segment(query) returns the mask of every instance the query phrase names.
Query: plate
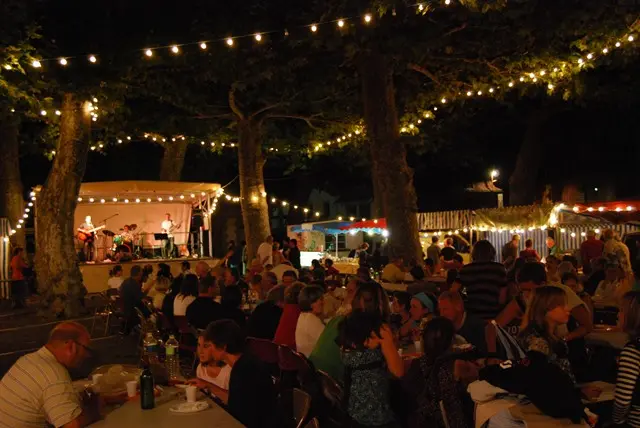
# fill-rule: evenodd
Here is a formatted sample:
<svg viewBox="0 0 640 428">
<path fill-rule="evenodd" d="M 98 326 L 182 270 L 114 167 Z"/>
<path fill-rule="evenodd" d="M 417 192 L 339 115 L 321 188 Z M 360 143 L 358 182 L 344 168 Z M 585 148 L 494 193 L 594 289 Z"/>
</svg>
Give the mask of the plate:
<svg viewBox="0 0 640 428">
<path fill-rule="evenodd" d="M 197 401 L 193 403 L 185 402 L 174 405 L 169 410 L 174 413 L 194 413 L 199 412 L 205 410 L 209 408 L 209 404 L 205 401 Z"/>
</svg>

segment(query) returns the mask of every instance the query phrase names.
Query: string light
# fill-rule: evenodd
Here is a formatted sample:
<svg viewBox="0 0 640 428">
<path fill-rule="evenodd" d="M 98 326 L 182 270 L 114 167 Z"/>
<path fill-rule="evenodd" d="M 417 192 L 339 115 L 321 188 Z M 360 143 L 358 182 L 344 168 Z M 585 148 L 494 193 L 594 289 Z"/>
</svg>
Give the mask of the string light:
<svg viewBox="0 0 640 428">
<path fill-rule="evenodd" d="M 91 63 L 95 63 L 97 62 L 97 58 L 93 55 L 90 55 L 88 58 Z"/>
<path fill-rule="evenodd" d="M 369 14 L 365 14 L 364 17 L 364 22 L 368 24 L 369 23 L 371 22 L 372 18 L 373 17 Z"/>
<path fill-rule="evenodd" d="M 40 61 L 36 60 L 33 60 L 32 62 L 32 66 L 35 68 L 41 68 L 42 65 L 41 65 Z"/>
<path fill-rule="evenodd" d="M 226 43 L 229 46 L 233 46 L 234 42 L 235 41 L 231 38 L 227 38 Z"/>
<path fill-rule="evenodd" d="M 63 66 L 66 66 L 68 64 L 68 60 L 65 58 L 60 58 L 59 60 L 59 64 Z"/>
<path fill-rule="evenodd" d="M 177 54 L 181 51 L 180 50 L 178 46 L 177 45 L 173 45 L 171 48 L 172 53 Z"/>
<path fill-rule="evenodd" d="M 337 23 L 338 27 L 342 28 L 342 26 L 343 28 L 345 23 L 344 20 L 341 19 L 337 21 Z"/>
<path fill-rule="evenodd" d="M 317 28 L 318 29 L 316 25 L 314 24 L 315 25 L 311 25 L 311 28 L 310 26 L 312 32 L 317 32 Z"/>
<path fill-rule="evenodd" d="M 262 40 L 262 35 L 260 33 L 256 33 L 254 36 L 255 40 L 259 42 Z"/>
<path fill-rule="evenodd" d="M 145 51 L 145 55 L 148 57 L 152 57 L 153 55 L 153 51 L 150 49 L 146 49 Z"/>
<path fill-rule="evenodd" d="M 199 45 L 202 50 L 206 50 L 207 48 L 207 44 L 205 42 L 201 42 L 200 45 Z"/>
</svg>

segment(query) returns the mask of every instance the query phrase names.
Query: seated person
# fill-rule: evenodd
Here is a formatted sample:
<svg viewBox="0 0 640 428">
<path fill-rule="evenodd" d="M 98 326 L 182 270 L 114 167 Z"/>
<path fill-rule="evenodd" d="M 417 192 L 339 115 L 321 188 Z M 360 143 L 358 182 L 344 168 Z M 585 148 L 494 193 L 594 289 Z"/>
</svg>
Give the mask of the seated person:
<svg viewBox="0 0 640 428">
<path fill-rule="evenodd" d="M 233 320 L 224 319 L 211 323 L 207 328 L 203 341 L 211 343 L 210 352 L 211 358 L 215 361 L 220 361 L 231 367 L 228 392 L 200 378 L 192 379 L 188 382 L 200 388 L 207 389 L 225 403 L 230 414 L 243 425 L 249 428 L 275 428 L 281 426 L 278 422 L 276 394 L 271 376 L 267 368 L 259 361 L 255 359 L 245 352 L 245 344 L 246 338 L 241 328 Z"/>
<path fill-rule="evenodd" d="M 437 299 L 431 294 L 422 292 L 413 296 L 410 302 L 410 312 L 411 318 L 415 323 L 418 330 L 423 329 L 427 322 L 432 319 L 436 311 Z M 417 332 L 415 329 L 414 334 Z"/>
<path fill-rule="evenodd" d="M 483 355 L 496 352 L 496 342 L 495 329 L 492 325 L 477 317 L 465 311 L 464 303 L 459 293 L 451 292 L 443 292 L 439 297 L 438 304 L 440 315 L 448 319 L 453 323 L 456 333 L 472 345 Z"/>
<path fill-rule="evenodd" d="M 274 339 L 283 311 L 285 296 L 285 287 L 281 285 L 271 289 L 267 295 L 267 299 L 256 307 L 249 317 L 247 324 L 247 336 L 265 339 L 272 341 Z"/>
<path fill-rule="evenodd" d="M 619 265 L 617 260 L 611 260 L 606 264 L 605 278 L 599 283 L 594 296 L 594 300 L 613 305 L 615 304 L 616 292 L 620 284 Z"/>
<path fill-rule="evenodd" d="M 309 357 L 325 327 L 322 319 L 323 313 L 323 304 L 324 290 L 320 287 L 313 285 L 309 285 L 302 289 L 299 296 L 299 305 L 301 313 L 298 318 L 295 333 L 295 339 L 297 350 L 307 357 Z"/>
<path fill-rule="evenodd" d="M 68 370 L 79 367 L 85 359 L 91 355 L 90 345 L 91 341 L 89 333 L 84 326 L 75 322 L 63 322 L 54 327 L 45 346 L 34 352 L 20 357 L 4 376 L 0 382 L 0 425 L 8 427 L 41 427 L 48 426 L 78 428 L 87 426 L 99 419 L 98 402 L 82 401 L 75 390 Z"/>
<path fill-rule="evenodd" d="M 187 307 L 186 314 L 187 320 L 189 324 L 197 329 L 204 330 L 211 322 L 222 319 L 222 305 L 214 300 L 217 292 L 215 277 L 210 276 L 200 281 L 200 288 L 198 297 Z"/>
<path fill-rule="evenodd" d="M 391 263 L 387 264 L 384 268 L 382 272 L 381 279 L 384 282 L 397 283 L 405 281 L 404 262 L 403 257 L 394 257 Z"/>
<path fill-rule="evenodd" d="M 331 277 L 329 276 L 334 276 L 339 275 L 340 272 L 334 267 L 334 263 L 332 259 L 327 258 L 324 262 L 324 265 L 326 269 L 326 276 Z"/>
<path fill-rule="evenodd" d="M 290 261 L 286 260 L 269 271 L 271 272 L 276 276 L 277 280 L 278 281 L 282 281 L 283 278 L 283 274 L 288 271 L 292 271 L 296 273 L 296 275 L 298 274 L 298 270 L 293 267 Z"/>
<path fill-rule="evenodd" d="M 414 278 L 414 282 L 408 284 L 407 288 L 407 292 L 413 295 L 423 292 L 436 294 L 439 293 L 438 286 L 434 283 L 428 281 L 429 278 L 425 279 L 425 274 L 423 269 L 419 266 L 414 266 L 410 271 L 411 276 Z"/>
<path fill-rule="evenodd" d="M 107 282 L 108 290 L 112 290 L 113 289 L 118 290 L 120 286 L 124 280 L 123 275 L 123 269 L 121 265 L 115 265 L 109 272 L 109 278 Z"/>
<path fill-rule="evenodd" d="M 278 285 L 278 280 L 276 276 L 273 272 L 265 272 L 260 276 L 262 277 L 261 286 L 261 290 L 264 295 L 266 295 L 271 289 L 277 285 Z"/>
<path fill-rule="evenodd" d="M 221 303 L 222 307 L 221 316 L 222 319 L 230 319 L 236 322 L 237 325 L 244 329 L 246 325 L 246 317 L 244 313 L 240 308 L 242 304 L 242 292 L 238 286 L 233 285 L 224 288 Z"/>
<path fill-rule="evenodd" d="M 197 349 L 199 361 L 196 371 L 196 377 L 227 391 L 229 390 L 229 380 L 231 372 L 231 367 L 223 362 L 216 361 L 213 355 L 212 348 L 212 342 L 206 338 L 204 331 L 198 338 L 198 345 Z"/>
<path fill-rule="evenodd" d="M 292 270 L 288 270 L 283 273 L 282 278 L 282 284 L 288 287 L 292 285 L 298 280 L 298 278 L 296 272 Z M 309 284 L 310 281 L 305 282 Z"/>
<path fill-rule="evenodd" d="M 571 272 L 567 272 L 562 275 L 561 280 L 562 284 L 568 287 L 576 293 L 582 300 L 591 314 L 595 314 L 593 302 L 590 295 L 584 291 L 583 287 L 580 283 L 578 277 L 575 273 Z"/>
<path fill-rule="evenodd" d="M 411 306 L 410 306 L 412 295 L 408 292 L 396 291 L 393 296 L 392 309 L 391 324 L 394 332 L 397 332 L 398 337 L 401 342 L 411 342 L 413 330 L 417 327 L 416 322 L 412 319 L 410 311 Z"/>
<path fill-rule="evenodd" d="M 257 299 L 257 303 L 263 302 L 266 296 L 266 292 L 263 291 L 262 284 L 262 275 L 256 274 L 251 277 L 249 281 L 249 294 L 252 299 Z"/>
<path fill-rule="evenodd" d="M 340 287 L 340 280 L 328 280 L 321 286 L 326 289 L 326 291 L 324 296 L 323 319 L 331 319 L 337 312 L 341 306 L 346 295 L 346 291 Z"/>
<path fill-rule="evenodd" d="M 186 312 L 190 304 L 193 303 L 198 295 L 198 288 L 199 282 L 197 276 L 193 274 L 189 274 L 184 277 L 179 294 L 175 296 L 173 308 L 173 317 L 186 316 Z"/>
</svg>

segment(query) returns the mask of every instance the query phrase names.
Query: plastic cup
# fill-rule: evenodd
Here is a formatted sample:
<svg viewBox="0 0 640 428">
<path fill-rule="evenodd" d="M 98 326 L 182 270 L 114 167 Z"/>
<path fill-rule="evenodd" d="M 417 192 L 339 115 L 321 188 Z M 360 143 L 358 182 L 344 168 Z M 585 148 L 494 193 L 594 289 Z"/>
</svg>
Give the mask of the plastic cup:
<svg viewBox="0 0 640 428">
<path fill-rule="evenodd" d="M 191 385 L 186 387 L 186 396 L 187 402 L 191 403 L 196 402 L 198 388 L 195 386 Z"/>
<path fill-rule="evenodd" d="M 103 374 L 96 374 L 92 375 L 92 383 L 93 385 L 97 385 L 99 382 L 100 378 L 104 377 L 103 376 Z"/>
<path fill-rule="evenodd" d="M 137 384 L 138 382 L 134 380 L 135 381 L 130 381 L 126 382 L 127 394 L 129 398 L 135 397 L 137 394 Z"/>
<path fill-rule="evenodd" d="M 414 342 L 415 352 L 417 353 L 421 353 L 422 351 L 422 342 L 419 340 L 415 341 Z"/>
</svg>

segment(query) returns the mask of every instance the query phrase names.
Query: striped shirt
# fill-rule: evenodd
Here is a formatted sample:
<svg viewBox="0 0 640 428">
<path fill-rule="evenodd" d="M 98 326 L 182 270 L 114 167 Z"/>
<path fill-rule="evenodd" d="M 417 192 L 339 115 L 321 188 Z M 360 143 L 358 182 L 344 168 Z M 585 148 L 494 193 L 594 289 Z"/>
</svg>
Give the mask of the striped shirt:
<svg viewBox="0 0 640 428">
<path fill-rule="evenodd" d="M 613 412 L 613 421 L 617 424 L 627 423 L 630 427 L 640 427 L 640 405 L 635 403 L 640 402 L 640 397 L 635 397 L 640 373 L 640 351 L 635 343 L 631 342 L 626 345 L 620 354 L 615 392 L 615 398 Z"/>
<path fill-rule="evenodd" d="M 465 309 L 470 313 L 486 321 L 490 321 L 498 315 L 502 308 L 499 301 L 501 291 L 507 284 L 507 278 L 505 266 L 496 262 L 474 262 L 464 266 L 460 271 L 459 275 L 461 284 L 466 294 Z"/>
<path fill-rule="evenodd" d="M 4 376 L 0 382 L 0 427 L 12 428 L 45 427 L 47 422 L 55 427 L 60 427 L 72 421 L 80 415 L 82 411 L 80 400 L 72 385 L 70 376 L 67 370 L 45 346 L 37 351 L 21 357 Z"/>
</svg>

